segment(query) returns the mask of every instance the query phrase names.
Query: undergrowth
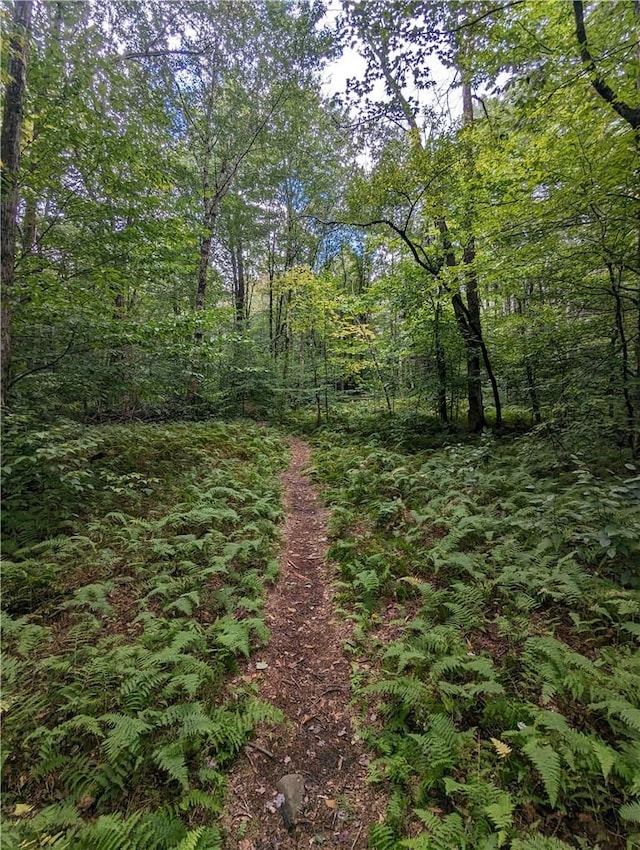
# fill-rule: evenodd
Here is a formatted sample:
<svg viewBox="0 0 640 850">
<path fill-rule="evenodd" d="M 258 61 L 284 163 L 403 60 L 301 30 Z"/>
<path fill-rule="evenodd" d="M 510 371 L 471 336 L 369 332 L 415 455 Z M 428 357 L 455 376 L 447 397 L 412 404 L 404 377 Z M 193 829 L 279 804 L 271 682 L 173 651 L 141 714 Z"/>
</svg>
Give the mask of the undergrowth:
<svg viewBox="0 0 640 850">
<path fill-rule="evenodd" d="M 355 618 L 353 675 L 358 700 L 365 710 L 362 734 L 376 753 L 371 779 L 389 781 L 392 791 L 386 821 L 371 828 L 370 846 L 378 850 L 406 847 L 427 850 L 511 848 L 515 850 L 608 849 L 637 847 L 640 840 L 640 505 L 640 476 L 631 463 L 609 472 L 578 453 L 569 456 L 534 433 L 501 443 L 491 437 L 426 453 L 409 452 L 322 436 L 315 456 L 316 472 L 332 510 L 332 556 L 337 566 L 342 605 Z M 381 659 L 371 672 L 371 657 Z"/>
<path fill-rule="evenodd" d="M 269 637 L 261 615 L 263 583 L 276 577 L 275 547 L 281 510 L 275 475 L 286 459 L 283 443 L 267 431 L 243 424 L 83 427 L 72 424 L 39 431 L 11 418 L 5 425 L 4 481 L 3 678 L 3 801 L 2 844 L 8 849 L 46 847 L 94 850 L 193 850 L 223 846 L 215 823 L 222 805 L 226 769 L 260 722 L 279 720 L 278 711 L 258 700 L 251 689 L 229 691 L 224 674 Z"/>
</svg>

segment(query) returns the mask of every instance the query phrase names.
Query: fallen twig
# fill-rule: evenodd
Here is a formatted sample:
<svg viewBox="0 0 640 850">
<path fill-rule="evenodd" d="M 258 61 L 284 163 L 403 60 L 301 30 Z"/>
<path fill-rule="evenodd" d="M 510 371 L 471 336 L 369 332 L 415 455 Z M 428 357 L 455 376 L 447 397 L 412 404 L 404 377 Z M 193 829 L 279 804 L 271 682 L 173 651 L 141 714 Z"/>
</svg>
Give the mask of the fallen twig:
<svg viewBox="0 0 640 850">
<path fill-rule="evenodd" d="M 363 824 L 361 824 L 360 828 L 351 846 L 350 850 L 354 850 L 355 847 L 362 832 L 363 828 Z"/>
<path fill-rule="evenodd" d="M 252 742 L 248 742 L 245 746 L 256 750 L 262 753 L 272 759 L 276 758 L 270 751 L 258 744 Z"/>
</svg>

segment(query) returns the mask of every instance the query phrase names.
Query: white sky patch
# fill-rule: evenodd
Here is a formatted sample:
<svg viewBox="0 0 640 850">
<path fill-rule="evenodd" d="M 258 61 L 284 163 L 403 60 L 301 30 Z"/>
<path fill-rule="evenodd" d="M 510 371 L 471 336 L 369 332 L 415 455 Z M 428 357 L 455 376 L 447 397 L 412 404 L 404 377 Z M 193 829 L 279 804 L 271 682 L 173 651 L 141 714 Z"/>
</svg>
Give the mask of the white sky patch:
<svg viewBox="0 0 640 850">
<path fill-rule="evenodd" d="M 453 69 L 446 68 L 434 54 L 427 60 L 435 86 L 419 91 L 412 83 L 404 87 L 404 94 L 418 101 L 421 109 L 430 109 L 447 125 L 459 119 L 462 113 L 462 96 L 460 87 L 455 85 L 455 73 Z M 366 61 L 356 48 L 347 47 L 339 58 L 327 64 L 323 73 L 322 86 L 324 95 L 329 98 L 335 95 L 345 95 L 348 78 L 363 79 L 366 68 Z M 319 26 L 334 28 L 342 7 L 330 6 Z M 371 96 L 377 100 L 385 100 L 385 84 L 381 80 L 376 83 Z M 429 128 L 425 127 L 425 134 L 429 135 Z"/>
</svg>

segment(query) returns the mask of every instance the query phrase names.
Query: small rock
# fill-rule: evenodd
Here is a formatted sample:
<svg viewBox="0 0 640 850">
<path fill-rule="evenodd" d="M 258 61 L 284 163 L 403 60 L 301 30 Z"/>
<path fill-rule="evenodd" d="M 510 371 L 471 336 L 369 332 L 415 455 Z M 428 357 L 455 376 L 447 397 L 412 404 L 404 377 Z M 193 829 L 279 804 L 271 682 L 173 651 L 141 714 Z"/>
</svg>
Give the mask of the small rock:
<svg viewBox="0 0 640 850">
<path fill-rule="evenodd" d="M 277 784 L 277 791 L 284 796 L 284 801 L 280 809 L 285 826 L 289 830 L 293 829 L 295 819 L 302 809 L 302 805 L 304 793 L 304 777 L 299 774 L 289 774 L 282 777 Z"/>
</svg>

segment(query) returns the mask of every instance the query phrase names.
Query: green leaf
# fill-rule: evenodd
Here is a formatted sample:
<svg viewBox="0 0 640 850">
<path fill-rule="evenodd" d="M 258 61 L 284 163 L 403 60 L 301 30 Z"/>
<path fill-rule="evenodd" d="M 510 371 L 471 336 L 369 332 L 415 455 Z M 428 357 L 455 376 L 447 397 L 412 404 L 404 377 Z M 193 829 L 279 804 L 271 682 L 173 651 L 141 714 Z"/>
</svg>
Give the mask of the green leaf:
<svg viewBox="0 0 640 850">
<path fill-rule="evenodd" d="M 511 825 L 513 818 L 513 802 L 510 794 L 505 792 L 500 794 L 500 796 L 497 802 L 488 805 L 483 809 L 487 815 L 497 829 L 504 829 Z"/>
<path fill-rule="evenodd" d="M 619 811 L 620 817 L 625 820 L 640 824 L 640 801 L 636 801 L 622 806 Z"/>
<path fill-rule="evenodd" d="M 538 740 L 534 739 L 529 741 L 523 746 L 523 750 L 539 773 L 541 777 L 550 802 L 551 806 L 555 807 L 560 784 L 561 769 L 559 756 L 552 747 L 546 744 L 540 744 Z"/>
</svg>

